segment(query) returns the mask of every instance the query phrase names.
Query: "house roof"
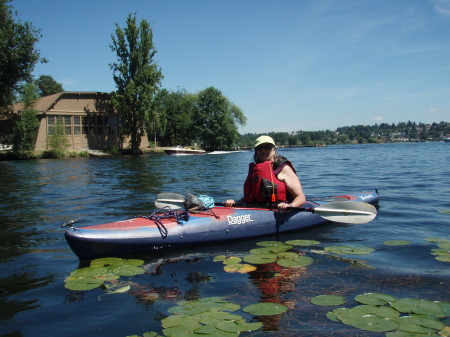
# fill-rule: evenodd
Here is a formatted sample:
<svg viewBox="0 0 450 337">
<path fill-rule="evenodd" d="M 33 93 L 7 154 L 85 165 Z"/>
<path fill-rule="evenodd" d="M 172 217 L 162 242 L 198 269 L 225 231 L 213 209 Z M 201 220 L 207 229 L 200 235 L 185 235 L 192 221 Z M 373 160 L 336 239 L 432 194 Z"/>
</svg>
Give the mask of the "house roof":
<svg viewBox="0 0 450 337">
<path fill-rule="evenodd" d="M 62 96 L 67 95 L 78 95 L 82 96 L 93 95 L 110 95 L 109 93 L 101 92 L 78 92 L 66 91 L 42 97 L 37 100 L 35 104 L 34 109 L 39 112 L 44 113 L 50 109 Z M 24 106 L 23 102 L 13 104 L 13 113 L 17 113 L 23 110 Z"/>
</svg>

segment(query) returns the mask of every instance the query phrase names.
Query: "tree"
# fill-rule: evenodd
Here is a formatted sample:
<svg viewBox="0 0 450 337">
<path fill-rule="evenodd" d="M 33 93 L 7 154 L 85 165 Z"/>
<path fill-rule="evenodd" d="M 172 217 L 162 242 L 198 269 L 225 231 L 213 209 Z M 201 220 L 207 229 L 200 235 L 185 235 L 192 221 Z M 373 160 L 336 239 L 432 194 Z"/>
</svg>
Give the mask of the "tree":
<svg viewBox="0 0 450 337">
<path fill-rule="evenodd" d="M 42 75 L 35 81 L 39 90 L 39 94 L 41 98 L 42 97 L 65 91 L 64 90 L 62 84 L 57 82 L 49 75 Z"/>
<path fill-rule="evenodd" d="M 18 158 L 25 159 L 31 158 L 34 150 L 37 129 L 39 126 L 39 120 L 36 114 L 38 112 L 34 109 L 34 105 L 38 97 L 36 87 L 32 82 L 28 82 L 23 88 L 22 101 L 25 110 L 19 112 L 15 115 L 13 120 L 12 141 L 13 149 L 12 151 L 14 156 Z"/>
<path fill-rule="evenodd" d="M 193 130 L 195 135 L 205 148 L 212 150 L 221 149 L 229 149 L 236 145 L 239 135 L 236 123 L 243 125 L 246 123 L 246 118 L 242 111 L 239 107 L 232 103 L 217 89 L 213 87 L 209 87 L 199 93 L 193 117 Z"/>
<path fill-rule="evenodd" d="M 162 145 L 189 145 L 196 140 L 195 139 L 192 134 L 192 116 L 197 96 L 193 94 L 189 94 L 185 89 L 179 89 L 174 92 L 170 92 L 166 89 L 162 89 L 157 95 L 155 99 L 155 104 L 157 111 L 160 111 L 160 116 L 164 116 L 163 118 L 165 122 L 164 132 L 161 133 L 161 138 L 160 140 Z"/>
<path fill-rule="evenodd" d="M 70 146 L 70 142 L 65 133 L 65 126 L 64 122 L 62 118 L 58 116 L 56 122 L 55 126 L 49 129 L 49 135 L 47 139 L 47 143 L 49 150 L 44 154 L 48 157 L 52 157 L 55 158 L 62 157 L 66 154 L 67 148 Z"/>
<path fill-rule="evenodd" d="M 41 37 L 40 30 L 34 28 L 32 24 L 28 22 L 23 23 L 14 21 L 12 6 L 8 5 L 11 0 L 0 0 L 0 113 L 7 113 L 9 108 L 14 101 L 15 97 L 23 82 L 32 80 L 32 72 L 37 61 L 48 62 L 44 59 L 41 59 L 39 51 L 35 49 L 35 44 Z"/>
<path fill-rule="evenodd" d="M 154 96 L 158 89 L 163 76 L 161 71 L 153 61 L 156 51 L 153 44 L 153 34 L 149 23 L 143 19 L 137 27 L 136 17 L 130 14 L 127 19 L 125 28 L 122 30 L 116 22 L 116 36 L 112 35 L 112 40 L 111 49 L 117 53 L 117 62 L 109 65 L 113 72 L 113 77 L 116 84 L 117 90 L 112 96 L 112 100 L 114 107 L 119 114 L 120 118 L 120 131 L 122 136 L 129 136 L 132 153 L 135 154 L 139 152 L 139 146 L 145 129 L 146 121 L 157 118 L 156 113 L 152 108 L 152 103 Z M 146 123 L 151 127 L 153 123 Z M 149 134 L 153 130 L 148 130 Z"/>
</svg>

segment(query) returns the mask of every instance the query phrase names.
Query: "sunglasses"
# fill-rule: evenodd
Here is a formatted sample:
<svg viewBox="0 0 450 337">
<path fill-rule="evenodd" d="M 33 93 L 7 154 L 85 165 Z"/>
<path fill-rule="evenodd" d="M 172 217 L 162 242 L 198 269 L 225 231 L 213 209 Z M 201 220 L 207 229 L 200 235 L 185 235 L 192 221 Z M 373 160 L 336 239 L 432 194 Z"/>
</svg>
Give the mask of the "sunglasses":
<svg viewBox="0 0 450 337">
<path fill-rule="evenodd" d="M 260 149 L 268 150 L 272 150 L 270 149 L 274 148 L 274 146 L 269 144 L 264 144 L 259 146 L 255 149 L 258 150 L 262 150 Z"/>
</svg>

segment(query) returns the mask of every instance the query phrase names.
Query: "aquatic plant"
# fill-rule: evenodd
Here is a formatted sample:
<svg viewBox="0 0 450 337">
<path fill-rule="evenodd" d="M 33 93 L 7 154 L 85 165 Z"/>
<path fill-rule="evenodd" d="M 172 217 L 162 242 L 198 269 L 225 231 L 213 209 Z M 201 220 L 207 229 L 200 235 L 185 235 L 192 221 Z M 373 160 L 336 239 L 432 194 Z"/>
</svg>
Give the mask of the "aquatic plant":
<svg viewBox="0 0 450 337">
<path fill-rule="evenodd" d="M 144 264 L 144 260 L 132 259 L 125 259 L 110 257 L 112 258 L 101 258 L 92 260 L 89 267 L 79 268 L 69 274 L 65 279 L 65 288 L 76 291 L 86 291 L 101 287 L 105 288 L 107 292 L 111 294 L 116 293 L 121 293 L 130 290 L 129 286 L 118 283 L 114 285 L 105 283 L 107 282 L 116 281 L 122 276 L 132 276 L 145 273 L 145 270 L 140 266 Z"/>
<path fill-rule="evenodd" d="M 391 246 L 398 246 L 407 245 L 411 243 L 410 241 L 404 240 L 386 240 L 388 241 L 384 241 L 384 245 Z"/>
<path fill-rule="evenodd" d="M 249 322 L 241 315 L 234 313 L 241 308 L 240 305 L 231 302 L 222 297 L 209 297 L 196 300 L 182 301 L 178 302 L 177 305 L 168 309 L 170 315 L 161 320 L 163 336 L 170 337 L 184 337 L 201 336 L 206 337 L 210 336 L 219 337 L 237 337 L 244 332 L 250 332 L 258 330 L 263 326 L 261 322 Z M 275 303 L 259 303 L 243 307 L 244 312 L 250 313 L 256 316 L 263 316 L 276 315 L 284 312 L 288 309 L 284 305 Z M 142 337 L 162 337 L 155 332 L 145 332 Z M 130 337 L 140 337 L 137 335 L 127 336 Z"/>
<path fill-rule="evenodd" d="M 446 328 L 444 323 L 439 319 L 444 319 L 450 315 L 450 303 L 421 299 L 407 298 L 399 299 L 388 294 L 376 293 L 368 293 L 357 295 L 353 300 L 364 304 L 349 308 L 337 308 L 327 313 L 326 317 L 333 321 L 342 323 L 360 329 L 375 332 L 387 332 L 386 337 L 408 337 L 419 336 L 424 333 L 430 336 L 434 336 L 442 330 Z M 311 303 L 318 305 L 331 306 L 336 304 L 339 298 L 332 295 L 322 295 L 311 298 Z M 439 335 L 446 336 L 445 332 Z M 325 304 L 328 302 L 332 303 L 329 305 Z"/>
<path fill-rule="evenodd" d="M 439 247 L 431 250 L 431 254 L 434 255 L 436 260 L 443 262 L 450 262 L 450 240 L 445 239 L 441 238 L 427 238 L 426 241 L 435 243 Z"/>
</svg>

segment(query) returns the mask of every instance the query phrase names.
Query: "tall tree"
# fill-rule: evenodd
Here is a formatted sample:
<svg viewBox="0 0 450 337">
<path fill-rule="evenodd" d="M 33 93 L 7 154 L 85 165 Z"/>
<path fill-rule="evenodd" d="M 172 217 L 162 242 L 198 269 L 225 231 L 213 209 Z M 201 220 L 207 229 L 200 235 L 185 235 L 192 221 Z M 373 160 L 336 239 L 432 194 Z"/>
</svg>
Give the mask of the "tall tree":
<svg viewBox="0 0 450 337">
<path fill-rule="evenodd" d="M 171 92 L 166 89 L 162 89 L 158 94 L 155 101 L 158 111 L 163 111 L 163 113 L 165 124 L 164 132 L 162 132 L 160 141 L 162 145 L 192 145 L 192 141 L 196 140 L 192 136 L 192 131 L 191 127 L 193 110 L 195 106 L 196 95 L 190 94 L 185 89 L 180 89 Z"/>
<path fill-rule="evenodd" d="M 65 91 L 64 90 L 62 84 L 54 80 L 52 76 L 48 75 L 41 75 L 35 82 L 39 90 L 39 93 L 41 97 L 42 97 L 46 96 Z"/>
<path fill-rule="evenodd" d="M 156 118 L 156 114 L 152 107 L 152 101 L 159 87 L 163 76 L 161 70 L 155 63 L 153 59 L 156 53 L 153 42 L 153 35 L 151 27 L 147 21 L 142 19 L 138 26 L 134 15 L 129 14 L 126 22 L 126 26 L 123 30 L 116 22 L 116 36 L 112 35 L 112 40 L 111 49 L 116 52 L 117 58 L 117 62 L 110 64 L 110 67 L 113 71 L 113 76 L 117 89 L 112 98 L 113 103 L 120 116 L 120 131 L 122 136 L 130 136 L 131 149 L 134 154 L 138 153 L 141 140 L 145 130 L 146 120 L 151 120 Z M 147 124 L 151 126 L 152 122 Z"/>
<path fill-rule="evenodd" d="M 12 6 L 9 5 L 10 0 L 0 0 L 0 113 L 6 113 L 13 102 L 16 94 L 21 86 L 22 82 L 32 81 L 32 72 L 36 63 L 40 60 L 47 63 L 46 59 L 41 59 L 39 51 L 35 49 L 35 44 L 41 37 L 40 30 L 34 28 L 32 24 L 28 22 L 22 23 L 20 21 L 16 22 L 14 16 Z"/>
<path fill-rule="evenodd" d="M 199 140 L 205 148 L 212 150 L 221 149 L 230 149 L 235 146 L 239 136 L 237 124 L 245 125 L 247 119 L 239 107 L 232 103 L 217 89 L 213 87 L 209 87 L 199 93 L 193 118 L 193 129 Z"/>
<path fill-rule="evenodd" d="M 23 88 L 22 98 L 23 110 L 14 115 L 14 121 L 12 135 L 13 155 L 18 158 L 25 159 L 31 158 L 33 154 L 37 131 L 39 124 L 39 120 L 36 114 L 38 112 L 34 109 L 34 105 L 38 97 L 36 87 L 32 82 L 28 82 Z"/>
</svg>

